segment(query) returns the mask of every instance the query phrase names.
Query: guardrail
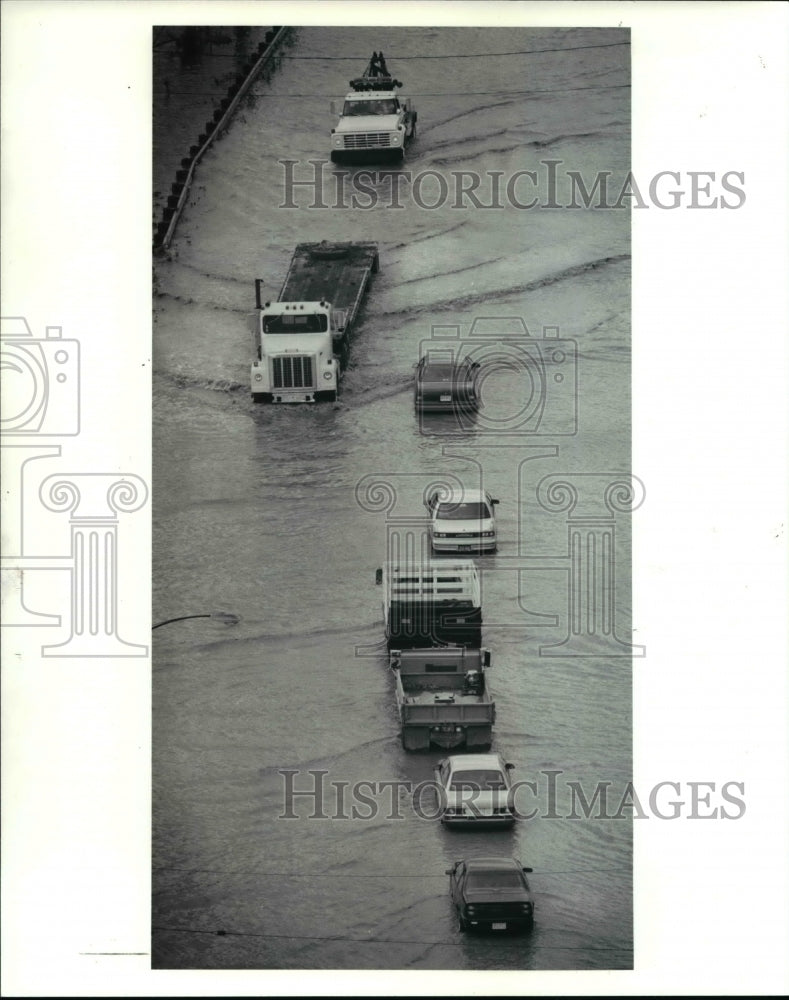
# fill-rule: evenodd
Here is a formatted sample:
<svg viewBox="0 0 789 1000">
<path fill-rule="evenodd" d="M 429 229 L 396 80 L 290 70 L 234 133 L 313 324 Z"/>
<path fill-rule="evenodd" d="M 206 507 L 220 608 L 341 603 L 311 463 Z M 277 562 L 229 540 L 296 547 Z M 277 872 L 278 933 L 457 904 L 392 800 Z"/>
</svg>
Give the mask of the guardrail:
<svg viewBox="0 0 789 1000">
<path fill-rule="evenodd" d="M 204 132 L 198 137 L 197 144 L 190 148 L 189 155 L 181 161 L 182 169 L 178 171 L 161 220 L 154 235 L 153 242 L 154 252 L 168 249 L 174 235 L 175 229 L 185 206 L 198 164 L 206 152 L 228 125 L 239 104 L 263 68 L 271 61 L 281 41 L 289 30 L 286 25 L 270 29 L 258 47 L 258 56 L 246 74 L 235 82 L 215 112 L 212 121 L 207 123 Z"/>
</svg>

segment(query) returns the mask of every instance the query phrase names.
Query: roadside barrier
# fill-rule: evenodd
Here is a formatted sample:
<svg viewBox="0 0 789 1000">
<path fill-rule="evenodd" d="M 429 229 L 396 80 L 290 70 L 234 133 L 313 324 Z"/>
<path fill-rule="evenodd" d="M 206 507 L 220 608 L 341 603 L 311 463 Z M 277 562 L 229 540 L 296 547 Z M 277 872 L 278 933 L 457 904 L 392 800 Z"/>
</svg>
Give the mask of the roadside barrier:
<svg viewBox="0 0 789 1000">
<path fill-rule="evenodd" d="M 227 94 L 213 114 L 213 119 L 207 122 L 195 145 L 190 146 L 188 157 L 181 159 L 181 167 L 178 171 L 160 221 L 153 235 L 153 250 L 162 252 L 169 247 L 193 182 L 196 168 L 205 153 L 228 125 L 239 104 L 261 71 L 272 59 L 276 50 L 289 29 L 287 26 L 278 26 L 267 31 L 263 41 L 257 47 L 258 55 L 251 60 L 237 76 Z"/>
</svg>

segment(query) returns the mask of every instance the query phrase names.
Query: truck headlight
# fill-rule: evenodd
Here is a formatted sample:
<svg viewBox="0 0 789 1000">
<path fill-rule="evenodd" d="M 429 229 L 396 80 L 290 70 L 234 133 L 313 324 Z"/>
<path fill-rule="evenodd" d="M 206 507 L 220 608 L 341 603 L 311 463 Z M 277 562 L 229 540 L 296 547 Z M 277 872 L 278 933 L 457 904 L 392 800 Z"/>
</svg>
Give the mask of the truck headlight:
<svg viewBox="0 0 789 1000">
<path fill-rule="evenodd" d="M 263 377 L 261 373 L 259 373 L 259 372 L 255 374 L 255 381 L 262 381 Z"/>
<path fill-rule="evenodd" d="M 323 374 L 324 379 L 329 380 L 332 378 L 332 372 L 330 371 L 325 371 Z"/>
</svg>

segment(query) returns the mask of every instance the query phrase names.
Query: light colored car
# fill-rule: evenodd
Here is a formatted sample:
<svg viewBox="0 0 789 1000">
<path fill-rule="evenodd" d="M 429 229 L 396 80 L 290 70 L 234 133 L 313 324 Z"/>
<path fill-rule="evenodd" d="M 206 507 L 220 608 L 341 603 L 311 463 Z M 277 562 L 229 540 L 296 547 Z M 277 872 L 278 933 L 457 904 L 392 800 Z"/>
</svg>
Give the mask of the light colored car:
<svg viewBox="0 0 789 1000">
<path fill-rule="evenodd" d="M 428 498 L 426 505 L 430 515 L 429 531 L 432 550 L 436 553 L 496 552 L 497 540 L 494 507 L 500 502 L 485 491 L 464 489 L 443 498 L 437 490 Z"/>
<path fill-rule="evenodd" d="M 439 787 L 440 819 L 446 825 L 469 824 L 494 824 L 498 826 L 508 826 L 515 822 L 515 810 L 512 798 L 512 782 L 510 773 L 514 765 L 505 762 L 500 753 L 454 755 L 443 759 L 436 766 L 434 772 L 436 782 Z"/>
<path fill-rule="evenodd" d="M 534 903 L 526 874 L 532 872 L 532 867 L 523 867 L 517 859 L 505 857 L 485 857 L 458 861 L 446 872 L 450 877 L 450 892 L 457 915 L 461 931 L 478 930 L 524 932 L 532 929 L 534 920 Z"/>
</svg>

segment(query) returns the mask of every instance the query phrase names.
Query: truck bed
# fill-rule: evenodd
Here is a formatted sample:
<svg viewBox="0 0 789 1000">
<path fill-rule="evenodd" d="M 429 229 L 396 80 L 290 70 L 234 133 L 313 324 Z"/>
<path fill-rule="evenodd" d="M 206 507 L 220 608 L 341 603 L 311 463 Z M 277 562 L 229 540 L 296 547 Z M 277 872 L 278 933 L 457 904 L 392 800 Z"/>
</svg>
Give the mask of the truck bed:
<svg viewBox="0 0 789 1000">
<path fill-rule="evenodd" d="M 409 706 L 427 706 L 434 707 L 491 704 L 490 695 L 486 692 L 479 694 L 465 694 L 460 691 L 448 691 L 444 689 L 429 690 L 421 689 L 422 690 L 404 691 L 402 697 L 402 704 Z M 450 694 L 454 696 L 451 700 L 444 696 Z"/>
<path fill-rule="evenodd" d="M 336 309 L 347 310 L 351 323 L 355 316 L 370 275 L 377 270 L 378 262 L 377 244 L 364 242 L 331 243 L 324 241 L 320 243 L 305 243 L 297 245 L 279 296 L 281 302 L 299 301 L 308 302 L 328 301 Z"/>
</svg>

